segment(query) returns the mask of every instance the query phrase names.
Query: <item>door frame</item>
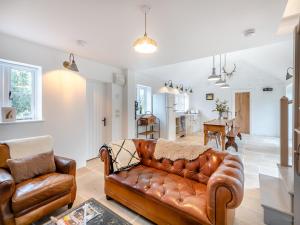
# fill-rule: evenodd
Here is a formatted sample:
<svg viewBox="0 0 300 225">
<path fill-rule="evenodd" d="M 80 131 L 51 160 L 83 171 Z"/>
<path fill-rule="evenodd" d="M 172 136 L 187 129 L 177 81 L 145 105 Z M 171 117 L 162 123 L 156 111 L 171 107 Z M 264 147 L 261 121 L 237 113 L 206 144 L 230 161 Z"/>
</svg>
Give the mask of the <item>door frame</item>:
<svg viewBox="0 0 300 225">
<path fill-rule="evenodd" d="M 86 127 L 87 131 L 87 141 L 86 146 L 87 144 L 87 149 L 85 161 L 88 161 L 94 159 L 92 158 L 88 158 L 90 157 L 89 154 L 89 141 L 90 141 L 89 137 L 90 129 L 89 122 L 91 118 L 90 117 L 90 106 L 88 96 L 88 83 L 94 83 L 103 85 L 105 89 L 104 91 L 105 95 L 104 99 L 106 99 L 105 103 L 104 111 L 101 113 L 104 113 L 104 115 L 102 115 L 108 119 L 108 114 L 107 107 L 106 107 L 108 103 L 107 100 L 108 99 L 107 92 L 107 83 L 99 80 L 93 79 L 86 79 L 86 113 L 87 123 Z M 103 132 L 102 137 L 103 139 L 102 141 L 104 144 L 107 138 L 105 132 Z M 106 126 L 109 127 L 110 125 L 111 124 L 107 122 L 108 125 Z M 100 120 L 101 122 L 101 117 Z M 106 129 L 108 129 L 107 127 Z"/>
<path fill-rule="evenodd" d="M 248 92 L 250 96 L 249 95 L 250 100 L 249 105 L 249 135 L 253 134 L 252 133 L 252 122 L 253 120 L 252 115 L 253 101 L 251 95 L 252 97 L 252 91 L 249 87 L 249 89 L 237 89 L 233 90 L 232 95 L 232 114 L 233 112 L 232 116 L 235 117 L 235 94 L 238 93 Z"/>
</svg>

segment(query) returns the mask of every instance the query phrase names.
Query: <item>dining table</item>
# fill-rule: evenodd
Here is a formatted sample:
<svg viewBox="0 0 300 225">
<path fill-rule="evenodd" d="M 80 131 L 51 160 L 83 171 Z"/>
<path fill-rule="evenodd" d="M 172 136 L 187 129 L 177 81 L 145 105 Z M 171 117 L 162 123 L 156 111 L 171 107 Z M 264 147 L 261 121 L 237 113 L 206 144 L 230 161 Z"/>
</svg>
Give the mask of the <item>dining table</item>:
<svg viewBox="0 0 300 225">
<path fill-rule="evenodd" d="M 221 138 L 221 144 L 222 150 L 225 150 L 225 148 L 226 134 L 234 122 L 235 119 L 234 118 L 232 119 L 215 119 L 207 121 L 203 123 L 204 129 L 204 144 L 205 146 L 208 142 L 209 132 L 214 132 L 219 134 Z"/>
</svg>

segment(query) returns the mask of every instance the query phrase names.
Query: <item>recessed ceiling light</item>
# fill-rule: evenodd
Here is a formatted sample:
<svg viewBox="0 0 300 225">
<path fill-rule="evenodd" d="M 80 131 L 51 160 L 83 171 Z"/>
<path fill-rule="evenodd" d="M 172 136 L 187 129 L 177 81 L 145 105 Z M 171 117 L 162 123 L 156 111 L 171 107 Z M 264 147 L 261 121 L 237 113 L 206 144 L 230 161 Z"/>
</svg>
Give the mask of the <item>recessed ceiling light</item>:
<svg viewBox="0 0 300 225">
<path fill-rule="evenodd" d="M 243 34 L 245 37 L 249 37 L 254 35 L 256 31 L 254 28 L 250 28 L 252 29 L 248 29 L 243 32 Z"/>
<path fill-rule="evenodd" d="M 83 47 L 86 46 L 87 42 L 83 40 L 77 40 L 76 42 L 79 46 Z"/>
</svg>

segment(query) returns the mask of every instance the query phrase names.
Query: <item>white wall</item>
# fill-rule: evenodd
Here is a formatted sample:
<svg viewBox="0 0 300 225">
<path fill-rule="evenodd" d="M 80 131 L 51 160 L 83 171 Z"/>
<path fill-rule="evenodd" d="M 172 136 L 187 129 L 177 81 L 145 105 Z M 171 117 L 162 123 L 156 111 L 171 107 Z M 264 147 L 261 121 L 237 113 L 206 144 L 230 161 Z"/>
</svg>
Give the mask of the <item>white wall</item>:
<svg viewBox="0 0 300 225">
<path fill-rule="evenodd" d="M 191 96 L 190 107 L 201 111 L 201 122 L 219 117 L 216 112 L 213 112 L 215 101 L 206 101 L 205 96 L 206 93 L 214 93 L 216 98 L 229 101 L 230 110 L 234 112 L 234 91 L 250 91 L 251 104 L 250 121 L 250 128 L 251 134 L 256 135 L 279 136 L 279 100 L 285 93 L 285 87 L 288 83 L 285 78 L 287 68 L 293 65 L 293 44 L 292 40 L 275 43 L 268 45 L 227 53 L 227 66 L 232 68 L 234 63 L 238 66 L 233 76 L 229 81 L 231 88 L 227 90 L 222 89 L 207 80 L 207 78 L 211 72 L 212 68 L 212 57 L 204 58 L 150 69 L 142 71 L 140 71 L 136 79 L 137 83 L 151 86 L 153 90 L 157 90 L 163 85 L 165 81 L 172 80 L 177 84 L 183 83 L 184 87 L 192 87 L 194 92 Z M 265 87 L 272 87 L 274 91 L 266 93 L 261 90 Z M 216 61 L 217 72 L 219 73 L 219 59 L 217 56 Z"/>
<path fill-rule="evenodd" d="M 196 88 L 191 98 L 191 107 L 195 109 L 199 109 L 201 113 L 201 122 L 212 119 L 217 118 L 218 116 L 217 112 L 211 112 L 215 107 L 215 101 L 210 101 L 206 100 L 205 95 L 207 93 L 214 93 L 215 99 L 227 100 L 233 117 L 235 112 L 234 105 L 235 107 L 235 102 L 234 96 L 235 92 L 244 92 L 242 91 L 250 92 L 250 132 L 252 135 L 279 136 L 279 119 L 280 113 L 279 109 L 280 105 L 279 103 L 280 99 L 285 93 L 285 86 L 276 84 L 277 85 L 272 85 L 268 84 L 273 88 L 273 92 L 263 92 L 261 89 L 267 85 L 259 85 L 256 87 L 243 87 L 242 84 L 240 88 L 222 89 L 214 85 L 208 87 Z"/>
<path fill-rule="evenodd" d="M 82 58 L 76 56 L 76 61 L 81 74 L 79 74 L 67 71 L 62 69 L 62 62 L 68 58 L 68 54 L 64 52 L 39 45 L 6 35 L 0 33 L 0 58 L 40 66 L 42 67 L 43 77 L 42 81 L 43 85 L 43 112 L 44 122 L 4 125 L 0 125 L 0 140 L 5 140 L 13 138 L 18 138 L 49 134 L 53 136 L 55 141 L 55 150 L 56 154 L 72 158 L 77 161 L 77 167 L 81 167 L 85 165 L 85 159 L 87 155 L 87 134 L 86 89 L 86 78 L 95 79 L 104 82 L 112 82 L 112 73 L 122 73 L 119 69 Z"/>
<path fill-rule="evenodd" d="M 134 114 L 135 116 L 135 110 L 136 90 L 136 72 L 129 70 L 124 71 L 124 72 L 126 79 L 126 84 L 123 93 L 124 98 L 123 103 L 123 107 L 124 111 L 123 116 L 124 116 L 123 125 L 123 129 L 124 137 L 127 138 L 135 138 L 136 136 L 136 124 Z"/>
</svg>

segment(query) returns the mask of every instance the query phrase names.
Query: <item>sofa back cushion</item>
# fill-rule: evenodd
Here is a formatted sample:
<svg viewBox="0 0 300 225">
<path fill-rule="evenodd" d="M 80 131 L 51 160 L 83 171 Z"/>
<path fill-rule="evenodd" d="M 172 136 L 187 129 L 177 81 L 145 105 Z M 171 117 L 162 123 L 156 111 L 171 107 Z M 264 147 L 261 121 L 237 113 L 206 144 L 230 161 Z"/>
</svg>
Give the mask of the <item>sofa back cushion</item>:
<svg viewBox="0 0 300 225">
<path fill-rule="evenodd" d="M 206 151 L 197 158 L 193 160 L 180 159 L 173 161 L 166 159 L 162 159 L 158 160 L 154 158 L 154 154 L 156 143 L 156 141 L 152 140 L 142 140 L 136 139 L 134 141 L 136 145 L 139 156 L 143 165 L 166 171 L 167 172 L 175 174 L 207 184 L 209 178 L 216 170 L 225 157 L 226 153 L 220 152 L 210 149 Z"/>
<path fill-rule="evenodd" d="M 3 168 L 8 169 L 7 161 L 10 157 L 10 153 L 9 148 L 6 144 L 0 144 L 0 168 Z"/>
<path fill-rule="evenodd" d="M 53 151 L 49 151 L 51 152 L 43 153 L 18 159 L 8 159 L 7 162 L 8 165 L 12 175 L 16 183 L 19 183 L 25 180 L 41 175 L 53 172 L 55 172 L 56 168 L 55 164 Z"/>
</svg>

